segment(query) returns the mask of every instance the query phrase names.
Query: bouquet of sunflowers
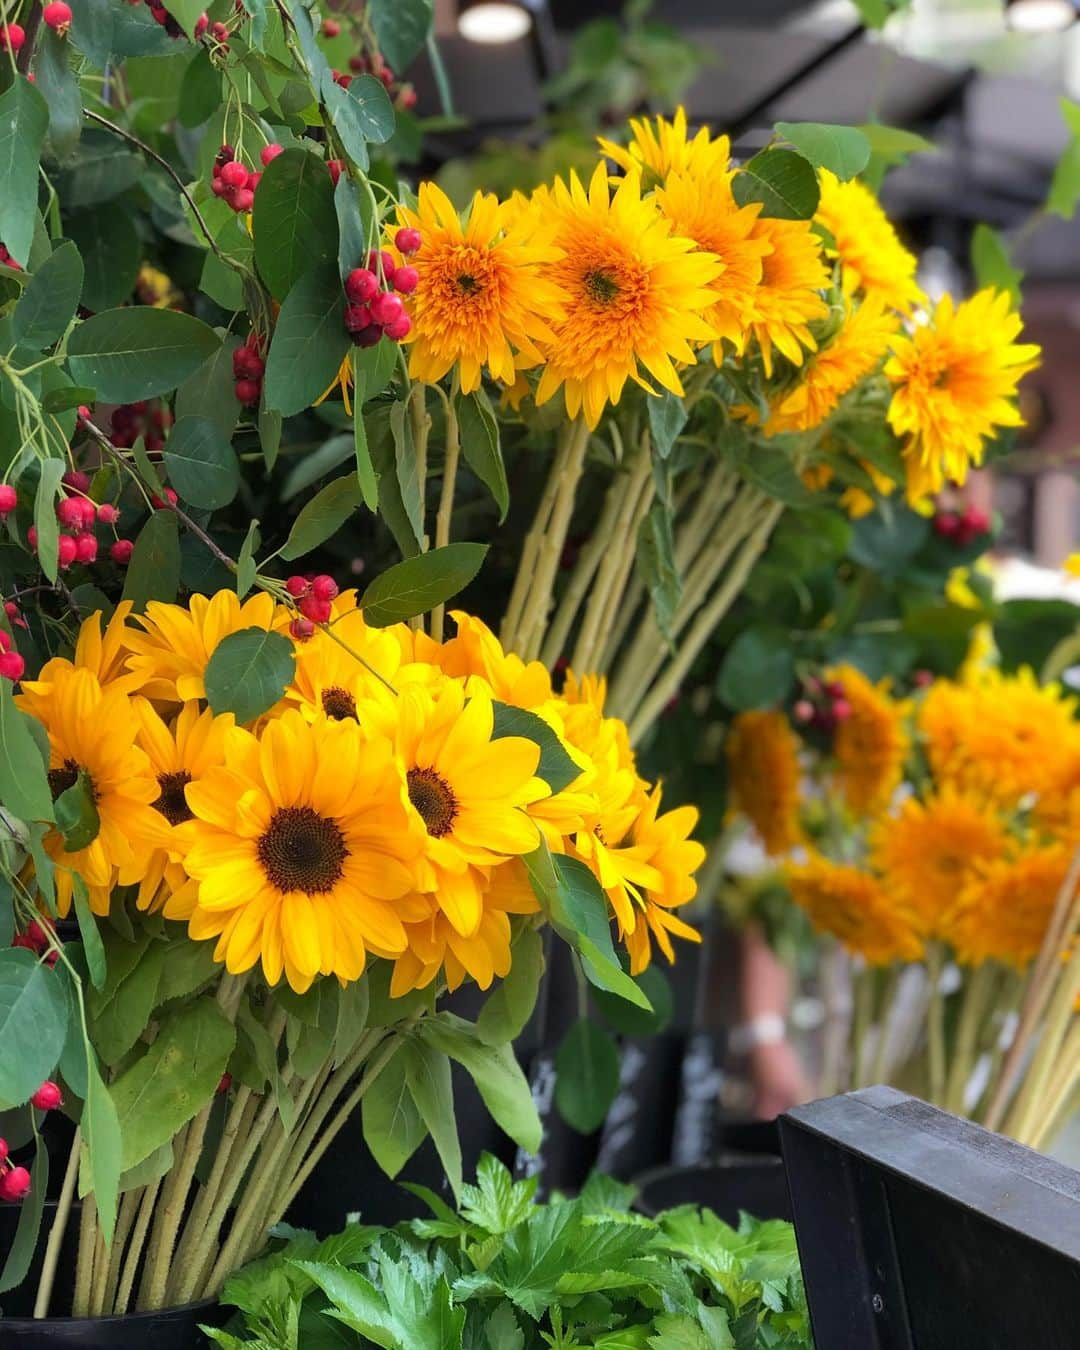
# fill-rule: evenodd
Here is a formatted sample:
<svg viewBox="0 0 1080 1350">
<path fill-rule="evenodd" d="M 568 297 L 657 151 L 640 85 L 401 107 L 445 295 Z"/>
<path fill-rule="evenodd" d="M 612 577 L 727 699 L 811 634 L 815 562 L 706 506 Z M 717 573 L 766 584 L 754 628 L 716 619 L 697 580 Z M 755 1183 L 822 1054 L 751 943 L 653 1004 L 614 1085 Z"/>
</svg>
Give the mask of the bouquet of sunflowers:
<svg viewBox="0 0 1080 1350">
<path fill-rule="evenodd" d="M 782 861 L 782 882 L 816 929 L 847 955 L 853 992 L 846 1042 L 827 1041 L 826 1088 L 890 1080 L 1037 1147 L 1049 1142 L 1076 1105 L 1080 1079 L 1080 959 L 1074 954 L 1080 923 L 1080 836 L 1077 823 L 1080 741 L 1075 699 L 1054 685 L 1040 686 L 1026 669 L 1010 675 L 976 662 L 955 680 L 937 679 L 903 699 L 850 666 L 810 678 L 792 712 L 752 711 L 736 718 L 728 748 L 733 798 L 771 856 Z"/>
</svg>

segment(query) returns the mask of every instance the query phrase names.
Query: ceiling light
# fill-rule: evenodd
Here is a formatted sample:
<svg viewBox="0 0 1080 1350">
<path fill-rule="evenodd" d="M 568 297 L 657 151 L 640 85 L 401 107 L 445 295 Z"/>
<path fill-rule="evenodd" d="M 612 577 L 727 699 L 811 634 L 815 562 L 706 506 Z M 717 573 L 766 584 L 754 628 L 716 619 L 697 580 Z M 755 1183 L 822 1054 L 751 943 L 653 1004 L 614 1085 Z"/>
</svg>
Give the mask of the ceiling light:
<svg viewBox="0 0 1080 1350">
<path fill-rule="evenodd" d="M 1076 6 L 1072 0 L 1008 0 L 1005 12 L 1005 20 L 1008 27 L 1015 31 L 1030 34 L 1041 34 L 1061 31 L 1071 26 L 1077 18 Z"/>
<path fill-rule="evenodd" d="M 508 0 L 459 0 L 458 29 L 461 36 L 473 42 L 489 44 L 509 43 L 525 37 L 531 27 L 532 19 L 528 10 L 523 4 L 513 3 Z"/>
</svg>

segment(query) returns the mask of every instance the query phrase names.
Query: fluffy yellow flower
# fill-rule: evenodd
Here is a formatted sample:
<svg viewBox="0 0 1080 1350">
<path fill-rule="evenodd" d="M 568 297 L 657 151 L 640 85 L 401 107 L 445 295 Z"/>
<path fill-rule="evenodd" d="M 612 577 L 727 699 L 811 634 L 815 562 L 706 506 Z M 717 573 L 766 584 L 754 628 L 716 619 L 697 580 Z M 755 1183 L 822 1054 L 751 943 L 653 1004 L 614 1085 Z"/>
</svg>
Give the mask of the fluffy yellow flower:
<svg viewBox="0 0 1080 1350">
<path fill-rule="evenodd" d="M 413 326 L 408 338 L 410 376 L 434 384 L 456 364 L 464 393 L 479 388 L 483 369 L 505 384 L 513 384 L 517 369 L 535 365 L 542 359 L 537 343 L 551 341 L 551 325 L 562 313 L 563 301 L 558 286 L 544 270 L 561 257 L 534 211 L 520 211 L 515 203 L 500 204 L 493 195 L 476 193 L 463 224 L 452 202 L 434 183 L 424 181 L 419 188 L 417 211 L 399 206 L 399 223 L 420 230 L 424 244 L 410 261 L 419 274 L 419 282 L 407 305 Z"/>
<path fill-rule="evenodd" d="M 690 837 L 700 818 L 696 808 L 684 805 L 660 815 L 661 788 L 658 784 L 650 793 L 634 824 L 630 845 L 657 876 L 659 881 L 628 888 L 635 911 L 635 924 L 630 930 L 620 927 L 620 935 L 629 953 L 631 974 L 638 974 L 650 964 L 654 941 L 669 962 L 676 960 L 670 937 L 677 936 L 695 942 L 701 942 L 701 934 L 671 911 L 692 899 L 698 890 L 693 874 L 705 860 L 705 848 Z"/>
<path fill-rule="evenodd" d="M 908 705 L 889 697 L 887 681 L 875 685 L 853 666 L 842 666 L 827 672 L 827 679 L 842 686 L 850 714 L 838 724 L 833 743 L 836 783 L 851 809 L 859 815 L 868 815 L 885 806 L 900 782 L 908 749 L 908 739 L 904 726 Z"/>
<path fill-rule="evenodd" d="M 695 248 L 692 240 L 676 236 L 652 199 L 642 200 L 638 175 L 626 176 L 612 194 L 605 168 L 598 166 L 587 191 L 573 174 L 569 186 L 557 179 L 553 190 L 540 194 L 540 208 L 564 256 L 547 271 L 566 297 L 566 311 L 545 351 L 545 364 L 536 392 L 536 403 L 541 406 L 563 386 L 568 413 L 574 418 L 582 411 L 590 429 L 596 426 L 607 403 L 617 403 L 628 378 L 651 390 L 641 371 L 674 394 L 683 394 L 675 363 L 694 363 L 693 343 L 710 341 L 717 335 L 702 316 L 714 301 L 709 287 L 721 272 L 720 260 Z"/>
<path fill-rule="evenodd" d="M 790 852 L 800 840 L 799 813 L 800 768 L 798 758 L 799 741 L 785 716 L 777 711 L 750 711 L 739 714 L 733 721 L 727 743 L 728 778 L 732 807 L 746 815 L 770 856 L 780 856 Z"/>
<path fill-rule="evenodd" d="M 1067 876 L 1074 850 L 1061 843 L 1026 851 L 1011 859 L 1000 859 L 977 869 L 969 878 L 945 916 L 944 933 L 962 964 L 975 965 L 991 959 L 1023 968 L 1037 956 L 1046 934 L 1059 892 Z"/>
<path fill-rule="evenodd" d="M 1006 845 L 1006 835 L 996 813 L 979 803 L 947 789 L 924 803 L 911 797 L 903 802 L 896 817 L 884 817 L 876 823 L 871 836 L 871 858 L 889 892 L 898 897 L 909 909 L 922 937 L 937 937 L 942 930 L 943 916 L 955 902 L 960 887 L 972 876 L 978 864 L 1000 858 Z"/>
<path fill-rule="evenodd" d="M 70 911 L 76 875 L 85 883 L 94 913 L 108 914 L 117 869 L 135 865 L 146 848 L 144 839 L 154 823 L 149 805 L 160 792 L 145 752 L 136 745 L 138 726 L 131 702 L 120 686 L 103 686 L 93 672 L 56 661 L 52 663 L 48 682 L 25 682 L 15 702 L 44 726 L 50 739 L 48 780 L 54 801 L 85 773 L 100 823 L 96 837 L 84 847 L 68 852 L 62 834 L 54 827 L 45 835 L 44 848 L 54 863 L 58 911 L 63 916 Z"/>
<path fill-rule="evenodd" d="M 906 313 L 923 298 L 915 279 L 917 258 L 904 247 L 872 191 L 857 180 L 842 182 L 827 169 L 820 169 L 818 174 L 821 192 L 817 219 L 833 236 L 842 266 L 842 284 L 848 294 L 860 293 L 886 307 Z"/>
<path fill-rule="evenodd" d="M 692 175 L 700 179 L 709 180 L 718 186 L 731 176 L 729 137 L 725 136 L 713 139 L 707 128 L 702 128 L 691 138 L 688 133 L 686 110 L 680 106 L 670 121 L 662 116 L 630 119 L 631 140 L 625 147 L 603 137 L 598 138 L 601 151 L 629 174 L 636 173 L 645 178 L 649 173 L 664 181 L 673 173 Z"/>
<path fill-rule="evenodd" d="M 320 973 L 354 981 L 364 972 L 368 951 L 392 958 L 407 948 L 405 921 L 422 918 L 426 906 L 408 901 L 415 891 L 420 836 L 405 805 L 403 779 L 388 738 L 364 733 L 355 722 L 324 719 L 311 723 L 294 710 L 267 723 L 258 736 L 235 727 L 224 738 L 225 763 L 186 786 L 185 797 L 195 817 L 183 862 L 199 889 L 188 929 L 196 940 L 216 938 L 215 956 L 234 974 L 260 964 L 270 985 L 285 975 L 292 989 L 303 993 Z"/>
<path fill-rule="evenodd" d="M 1023 420 L 1015 401 L 1019 379 L 1037 364 L 1040 347 L 1015 341 L 1022 329 L 1021 317 L 1011 310 L 1008 294 L 986 288 L 957 306 L 947 294 L 938 304 L 929 323 L 917 326 L 910 336 L 897 337 L 884 371 L 894 386 L 887 419 L 897 435 L 905 439 L 909 500 L 918 501 L 941 490 L 947 481 L 964 483 L 969 467 L 981 463 L 986 441 L 1000 428 L 1019 426 Z"/>
<path fill-rule="evenodd" d="M 210 657 L 225 637 L 247 628 L 256 627 L 268 630 L 275 624 L 275 602 L 269 594 L 260 591 L 242 603 L 233 590 L 221 590 L 211 598 L 194 594 L 186 605 L 149 601 L 144 615 L 136 616 L 136 621 L 144 631 L 128 630 L 125 640 L 132 651 L 127 663 L 128 672 L 137 677 L 136 688 L 150 699 L 181 702 L 205 697 L 203 678 Z"/>
<path fill-rule="evenodd" d="M 807 221 L 759 217 L 755 221 L 754 238 L 768 244 L 769 250 L 762 258 L 762 275 L 754 294 L 749 314 L 767 375 L 772 375 L 774 347 L 796 367 L 802 364 L 805 349 L 814 350 L 817 344 L 809 325 L 828 316 L 828 306 L 822 294 L 830 284 L 829 270 L 822 255 L 820 241 Z"/>
<path fill-rule="evenodd" d="M 814 927 L 833 936 L 848 950 L 863 957 L 869 964 L 879 965 L 918 960 L 922 953 L 922 946 L 905 911 L 872 874 L 854 866 L 834 863 L 815 853 L 805 863 L 787 868 L 785 877 L 793 899 L 807 914 Z"/>
</svg>

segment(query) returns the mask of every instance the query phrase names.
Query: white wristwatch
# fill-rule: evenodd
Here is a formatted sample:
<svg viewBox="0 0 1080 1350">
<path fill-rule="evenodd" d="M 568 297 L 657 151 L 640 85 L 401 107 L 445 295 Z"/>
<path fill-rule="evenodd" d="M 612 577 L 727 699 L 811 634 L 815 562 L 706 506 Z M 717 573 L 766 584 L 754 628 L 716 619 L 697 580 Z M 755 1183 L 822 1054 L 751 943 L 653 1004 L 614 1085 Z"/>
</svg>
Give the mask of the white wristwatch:
<svg viewBox="0 0 1080 1350">
<path fill-rule="evenodd" d="M 728 1035 L 728 1043 L 732 1052 L 737 1055 L 744 1055 L 754 1048 L 781 1043 L 787 1038 L 786 1020 L 777 1012 L 761 1014 L 731 1029 Z"/>
</svg>

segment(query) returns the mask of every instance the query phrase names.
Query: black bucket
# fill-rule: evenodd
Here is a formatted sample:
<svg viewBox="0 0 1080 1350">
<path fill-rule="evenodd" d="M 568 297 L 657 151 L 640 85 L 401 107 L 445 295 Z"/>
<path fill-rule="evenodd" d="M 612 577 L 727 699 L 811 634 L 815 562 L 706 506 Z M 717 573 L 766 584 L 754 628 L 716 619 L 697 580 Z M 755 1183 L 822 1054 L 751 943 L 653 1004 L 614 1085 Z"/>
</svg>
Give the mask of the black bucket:
<svg viewBox="0 0 1080 1350">
<path fill-rule="evenodd" d="M 203 1350 L 209 1344 L 198 1328 L 200 1324 L 222 1326 L 232 1311 L 222 1308 L 212 1299 L 154 1312 L 135 1313 L 117 1317 L 83 1318 L 0 1318 L 0 1342 L 5 1350 L 57 1350 L 61 1347 L 77 1347 L 81 1350 L 188 1350 Z"/>
<path fill-rule="evenodd" d="M 637 1208 L 651 1217 L 666 1209 L 689 1204 L 710 1209 L 727 1223 L 737 1227 L 740 1211 L 759 1219 L 791 1219 L 792 1213 L 783 1160 L 775 1155 L 726 1152 L 701 1165 L 657 1168 L 634 1179 L 638 1189 Z"/>
</svg>

